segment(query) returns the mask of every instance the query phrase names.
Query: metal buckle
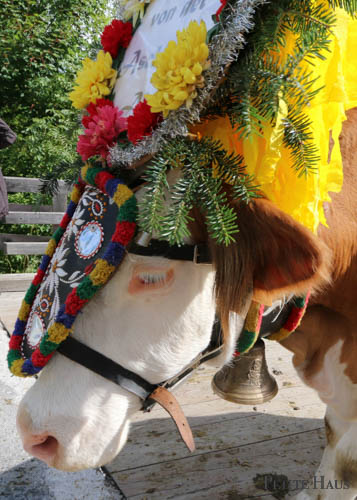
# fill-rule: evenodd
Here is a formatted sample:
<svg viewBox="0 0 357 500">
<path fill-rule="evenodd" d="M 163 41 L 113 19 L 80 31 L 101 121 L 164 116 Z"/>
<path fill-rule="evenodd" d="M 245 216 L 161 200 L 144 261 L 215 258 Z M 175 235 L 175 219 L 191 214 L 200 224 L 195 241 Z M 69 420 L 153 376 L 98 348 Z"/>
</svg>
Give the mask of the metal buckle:
<svg viewBox="0 0 357 500">
<path fill-rule="evenodd" d="M 146 232 L 140 232 L 136 238 L 135 243 L 140 246 L 144 247 L 148 247 L 150 244 L 152 237 L 152 235 Z"/>
<path fill-rule="evenodd" d="M 193 263 L 197 265 L 210 265 L 213 263 L 211 262 L 200 262 L 199 259 L 200 258 L 199 247 L 201 245 L 197 244 L 194 246 L 193 259 Z"/>
</svg>

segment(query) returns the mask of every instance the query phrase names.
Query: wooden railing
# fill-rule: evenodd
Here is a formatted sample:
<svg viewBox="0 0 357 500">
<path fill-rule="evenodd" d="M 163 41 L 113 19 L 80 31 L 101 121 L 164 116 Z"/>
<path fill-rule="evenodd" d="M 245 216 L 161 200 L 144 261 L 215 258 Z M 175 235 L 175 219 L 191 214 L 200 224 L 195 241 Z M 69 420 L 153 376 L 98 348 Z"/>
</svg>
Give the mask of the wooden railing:
<svg viewBox="0 0 357 500">
<path fill-rule="evenodd" d="M 59 192 L 52 198 L 52 205 L 36 206 L 9 203 L 9 214 L 0 220 L 1 224 L 50 224 L 55 225 L 59 224 L 66 209 L 67 203 L 67 197 L 70 187 L 63 181 L 59 181 Z M 43 254 L 46 248 L 49 236 L 37 236 L 22 234 L 1 233 L 0 236 L 0 249 L 6 255 L 36 255 Z M 39 193 L 43 182 L 38 179 L 34 178 L 5 177 L 8 193 Z"/>
</svg>

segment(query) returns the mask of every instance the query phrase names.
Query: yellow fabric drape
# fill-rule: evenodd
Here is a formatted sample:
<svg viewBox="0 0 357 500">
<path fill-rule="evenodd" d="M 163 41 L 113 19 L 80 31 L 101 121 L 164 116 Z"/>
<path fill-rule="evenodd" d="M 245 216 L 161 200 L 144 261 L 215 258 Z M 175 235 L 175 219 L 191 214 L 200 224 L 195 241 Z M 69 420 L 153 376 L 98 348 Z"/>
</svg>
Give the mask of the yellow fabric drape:
<svg viewBox="0 0 357 500">
<path fill-rule="evenodd" d="M 329 48 L 330 52 L 324 51 L 325 61 L 315 58 L 313 66 L 305 62 L 301 63 L 310 71 L 313 70 L 312 79 L 319 77 L 314 88 L 324 87 L 303 111 L 312 123 L 312 133 L 321 159 L 317 166 L 317 171 L 298 178 L 297 172 L 292 167 L 290 152 L 283 145 L 283 131 L 281 120 L 287 113 L 287 104 L 281 98 L 277 122 L 274 127 L 268 125 L 263 128 L 263 138 L 256 135 L 245 140 L 239 140 L 231 126 L 228 118 L 220 118 L 198 126 L 193 130 L 220 140 L 227 151 L 243 154 L 249 175 L 254 174 L 262 191 L 279 208 L 316 233 L 319 222 L 326 224 L 323 208 L 323 203 L 330 200 L 329 192 L 339 192 L 343 183 L 342 161 L 338 138 L 342 127 L 342 123 L 346 118 L 345 111 L 357 106 L 357 21 L 351 19 L 343 9 L 336 9 L 337 21 Z M 291 35 L 277 57 L 283 62 L 286 58 L 294 41 Z M 328 159 L 330 133 L 335 143 L 329 162 Z"/>
</svg>

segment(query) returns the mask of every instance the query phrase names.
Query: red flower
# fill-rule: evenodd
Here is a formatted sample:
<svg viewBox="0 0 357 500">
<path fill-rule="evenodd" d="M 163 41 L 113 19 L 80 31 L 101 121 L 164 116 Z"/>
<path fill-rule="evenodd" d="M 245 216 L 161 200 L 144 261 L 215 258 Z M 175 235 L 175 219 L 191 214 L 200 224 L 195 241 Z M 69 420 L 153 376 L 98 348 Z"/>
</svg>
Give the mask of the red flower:
<svg viewBox="0 0 357 500">
<path fill-rule="evenodd" d="M 220 0 L 222 5 L 220 7 L 217 11 L 216 14 L 216 20 L 219 21 L 219 18 L 222 11 L 225 7 L 227 3 L 227 0 Z"/>
<path fill-rule="evenodd" d="M 134 145 L 141 139 L 145 136 L 151 135 L 153 130 L 156 126 L 162 119 L 161 113 L 152 113 L 150 107 L 145 100 L 138 103 L 134 109 L 132 116 L 128 117 L 128 138 Z"/>
<path fill-rule="evenodd" d="M 132 24 L 129 22 L 124 22 L 117 20 L 113 20 L 111 24 L 106 26 L 101 37 L 101 41 L 104 51 L 109 52 L 114 59 L 118 56 L 119 47 L 127 48 L 132 38 Z"/>
<path fill-rule="evenodd" d="M 123 113 L 113 106 L 105 104 L 105 105 L 97 107 L 95 111 L 91 107 L 90 115 L 85 122 L 87 126 L 83 134 L 79 138 L 77 146 L 77 152 L 81 155 L 83 162 L 89 158 L 98 155 L 105 159 L 108 157 L 110 147 L 114 146 L 117 138 L 127 127 L 127 120 L 123 117 Z"/>
<path fill-rule="evenodd" d="M 82 119 L 82 123 L 85 128 L 89 128 L 89 123 L 93 120 L 93 116 L 98 114 L 97 113 L 97 109 L 105 106 L 109 106 L 114 107 L 114 103 L 108 99 L 106 99 L 100 98 L 102 99 L 97 99 L 95 104 L 91 103 L 87 106 L 86 111 L 87 111 L 89 115 L 85 115 Z"/>
</svg>

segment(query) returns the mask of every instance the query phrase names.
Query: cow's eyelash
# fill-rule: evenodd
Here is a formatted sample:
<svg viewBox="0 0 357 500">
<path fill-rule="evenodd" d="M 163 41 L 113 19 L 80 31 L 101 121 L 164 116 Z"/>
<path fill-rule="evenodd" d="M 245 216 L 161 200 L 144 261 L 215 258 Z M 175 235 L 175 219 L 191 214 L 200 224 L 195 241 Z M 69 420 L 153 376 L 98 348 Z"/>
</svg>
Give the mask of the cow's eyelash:
<svg viewBox="0 0 357 500">
<path fill-rule="evenodd" d="M 167 274 L 166 272 L 158 273 L 153 273 L 143 272 L 138 274 L 138 276 L 142 284 L 146 285 L 150 285 L 154 284 L 163 283 L 165 282 L 167 278 Z"/>
</svg>

